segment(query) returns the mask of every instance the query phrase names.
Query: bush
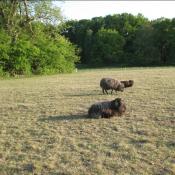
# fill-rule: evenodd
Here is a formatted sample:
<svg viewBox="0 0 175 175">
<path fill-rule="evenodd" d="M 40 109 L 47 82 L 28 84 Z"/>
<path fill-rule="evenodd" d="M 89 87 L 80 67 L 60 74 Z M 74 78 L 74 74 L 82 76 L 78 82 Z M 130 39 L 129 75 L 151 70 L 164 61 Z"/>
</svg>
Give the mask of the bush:
<svg viewBox="0 0 175 175">
<path fill-rule="evenodd" d="M 34 59 L 32 59 L 32 63 L 31 63 L 33 70 L 40 74 L 44 74 L 63 73 L 68 73 L 72 72 L 75 68 L 75 64 L 73 64 L 79 60 L 78 56 L 75 55 L 75 52 L 76 48 L 67 40 L 63 37 L 58 35 L 54 40 L 48 37 L 47 39 L 45 36 L 39 35 L 41 36 L 37 37 L 34 43 L 35 47 L 36 47 L 40 50 L 40 54 L 39 52 L 38 57 L 34 57 Z"/>
<path fill-rule="evenodd" d="M 30 47 L 28 42 L 26 41 L 20 40 L 16 42 L 14 46 L 11 46 L 9 53 L 9 57 L 7 65 L 6 70 L 10 72 L 11 75 L 19 74 L 22 75 L 30 74 L 31 72 L 31 67 L 28 58 L 28 47 Z"/>
<path fill-rule="evenodd" d="M 9 49 L 10 37 L 8 37 L 8 36 L 5 32 L 4 30 L 0 29 L 0 39 L 1 37 L 0 44 L 0 76 L 4 75 L 5 67 L 9 59 L 9 53 L 8 55 Z"/>
<path fill-rule="evenodd" d="M 0 44 L 0 74 L 1 76 L 6 72 L 13 76 L 17 74 L 19 75 L 40 74 L 68 73 L 72 72 L 75 68 L 75 63 L 80 59 L 76 55 L 76 48 L 67 40 L 63 37 L 58 34 L 53 38 L 48 34 L 44 33 L 41 28 L 37 28 L 35 34 L 31 37 L 24 31 L 22 35 L 16 40 L 15 44 L 12 44 L 11 41 L 12 40 L 4 31 L 0 30 L 0 35 L 1 39 Z"/>
</svg>

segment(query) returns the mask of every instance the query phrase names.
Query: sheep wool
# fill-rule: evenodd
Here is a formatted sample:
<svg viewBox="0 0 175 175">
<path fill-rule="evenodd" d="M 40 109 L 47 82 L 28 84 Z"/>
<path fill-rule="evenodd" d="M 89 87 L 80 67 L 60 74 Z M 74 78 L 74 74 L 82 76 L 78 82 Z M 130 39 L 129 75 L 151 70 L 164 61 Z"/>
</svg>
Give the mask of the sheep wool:
<svg viewBox="0 0 175 175">
<path fill-rule="evenodd" d="M 123 83 L 125 88 L 132 87 L 134 83 L 134 80 L 131 80 L 127 81 L 121 81 L 119 82 Z"/>
<path fill-rule="evenodd" d="M 96 103 L 91 106 L 88 111 L 88 116 L 91 118 L 109 118 L 117 114 L 120 115 L 121 115 L 125 112 L 126 108 L 126 106 L 124 102 L 121 98 L 116 98 L 115 100 L 109 101 L 105 101 Z"/>
<path fill-rule="evenodd" d="M 102 89 L 103 95 L 104 93 L 108 94 L 109 93 L 106 91 L 111 89 L 111 95 L 113 91 L 113 90 L 118 91 L 123 91 L 124 89 L 124 84 L 117 80 L 110 78 L 102 78 L 100 82 L 100 86 Z"/>
</svg>

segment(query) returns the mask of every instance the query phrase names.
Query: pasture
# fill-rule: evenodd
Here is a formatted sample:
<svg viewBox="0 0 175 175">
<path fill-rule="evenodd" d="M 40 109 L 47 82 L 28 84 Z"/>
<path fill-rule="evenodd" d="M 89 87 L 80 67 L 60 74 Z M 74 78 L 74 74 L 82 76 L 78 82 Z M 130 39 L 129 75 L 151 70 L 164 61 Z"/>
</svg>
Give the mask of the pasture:
<svg viewBox="0 0 175 175">
<path fill-rule="evenodd" d="M 115 68 L 105 69 L 94 69 L 80 70 L 76 73 L 26 78 L 0 80 L 0 175 L 27 175 L 29 174 L 42 175 L 112 175 L 116 174 L 123 175 L 129 174 L 138 175 L 166 175 L 171 175 L 175 174 L 175 68 L 171 67 L 167 68 L 133 68 L 119 69 Z M 110 100 L 119 97 L 124 99 L 126 103 L 127 109 L 126 113 L 120 117 L 114 117 L 110 119 L 91 119 L 87 118 L 87 111 L 91 104 L 99 101 Z M 132 79 L 136 82 L 133 87 L 127 89 L 123 92 L 112 93 L 114 94 L 103 95 L 99 85 L 101 77 L 110 77 L 121 80 L 127 80 Z"/>
</svg>

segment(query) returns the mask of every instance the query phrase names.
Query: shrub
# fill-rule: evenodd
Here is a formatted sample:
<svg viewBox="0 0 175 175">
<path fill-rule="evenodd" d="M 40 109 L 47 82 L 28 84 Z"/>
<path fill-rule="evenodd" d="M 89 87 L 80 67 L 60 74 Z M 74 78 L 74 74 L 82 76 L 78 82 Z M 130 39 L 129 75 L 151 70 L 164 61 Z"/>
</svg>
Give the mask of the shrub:
<svg viewBox="0 0 175 175">
<path fill-rule="evenodd" d="M 76 54 L 76 50 L 75 46 L 71 44 L 68 40 L 58 34 L 53 38 L 48 34 L 44 33 L 40 27 L 34 32 L 36 33 L 32 37 L 24 31 L 22 35 L 20 35 L 16 41 L 12 45 L 11 39 L 5 31 L 0 30 L 0 37 L 2 38 L 0 42 L 0 75 L 2 76 L 4 71 L 8 73 L 13 76 L 17 74 L 21 75 L 36 74 L 45 74 L 64 73 L 68 73 L 72 72 L 75 68 L 75 64 L 79 59 Z"/>
<path fill-rule="evenodd" d="M 34 43 L 35 47 L 37 47 L 40 51 L 39 55 L 32 60 L 32 67 L 33 69 L 35 64 L 35 70 L 37 73 L 44 74 L 63 73 L 68 73 L 72 72 L 75 68 L 75 64 L 73 64 L 79 60 L 78 56 L 75 55 L 75 52 L 76 48 L 67 40 L 64 37 L 60 36 L 59 36 L 53 40 L 54 39 L 43 37 L 45 36 L 39 35 L 41 36 L 37 37 Z"/>
</svg>

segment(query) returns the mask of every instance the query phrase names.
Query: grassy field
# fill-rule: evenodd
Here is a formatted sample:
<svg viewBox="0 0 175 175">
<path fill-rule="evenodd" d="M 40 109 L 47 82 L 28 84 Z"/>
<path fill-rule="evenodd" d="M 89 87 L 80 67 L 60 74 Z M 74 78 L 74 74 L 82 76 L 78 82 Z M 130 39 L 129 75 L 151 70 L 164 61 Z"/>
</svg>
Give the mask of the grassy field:
<svg viewBox="0 0 175 175">
<path fill-rule="evenodd" d="M 116 69 L 103 69 L 81 70 L 76 73 L 68 74 L 27 78 L 4 80 L 0 80 L 0 175 L 29 175 L 27 174 L 44 175 L 112 175 L 116 174 L 123 175 L 171 175 L 175 174 L 175 68 L 172 67 L 168 68 L 138 68 Z M 87 118 L 87 111 L 90 105 L 96 102 L 106 100 L 111 100 L 119 96 L 125 100 L 127 107 L 127 112 L 121 117 L 116 117 L 109 119 L 91 119 Z M 98 83 L 102 77 L 112 77 L 121 80 L 133 79 L 135 82 L 134 86 L 116 94 L 110 95 L 103 95 Z"/>
</svg>

